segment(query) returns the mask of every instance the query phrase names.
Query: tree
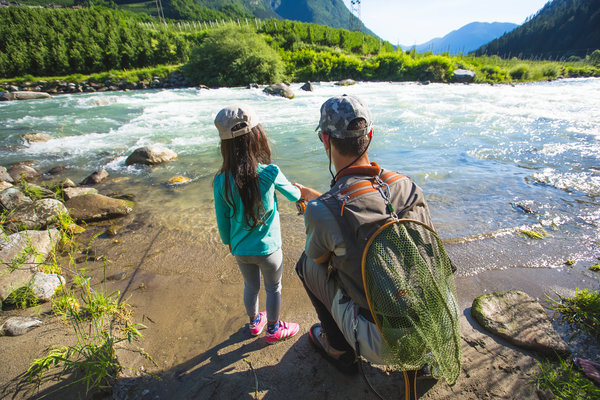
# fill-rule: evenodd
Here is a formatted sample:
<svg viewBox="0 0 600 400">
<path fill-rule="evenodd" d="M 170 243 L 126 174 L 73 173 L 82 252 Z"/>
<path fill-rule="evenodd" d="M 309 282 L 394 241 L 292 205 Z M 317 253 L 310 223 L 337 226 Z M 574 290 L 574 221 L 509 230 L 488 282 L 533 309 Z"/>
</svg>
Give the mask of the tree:
<svg viewBox="0 0 600 400">
<path fill-rule="evenodd" d="M 196 84 L 204 84 L 210 86 L 240 86 L 255 82 L 260 83 L 272 83 L 281 80 L 283 76 L 284 66 L 279 54 L 267 44 L 264 38 L 247 27 L 229 25 L 211 31 L 200 46 L 193 50 L 189 61 L 184 67 L 184 72 L 188 80 Z"/>
</svg>

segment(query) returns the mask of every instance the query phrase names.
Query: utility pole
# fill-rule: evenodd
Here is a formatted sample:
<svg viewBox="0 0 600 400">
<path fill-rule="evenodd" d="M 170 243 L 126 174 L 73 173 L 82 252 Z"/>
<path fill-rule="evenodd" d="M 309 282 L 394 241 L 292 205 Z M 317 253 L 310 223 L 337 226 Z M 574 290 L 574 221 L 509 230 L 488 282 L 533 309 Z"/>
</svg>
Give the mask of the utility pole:
<svg viewBox="0 0 600 400">
<path fill-rule="evenodd" d="M 361 31 L 361 0 L 351 0 L 351 12 L 349 24 L 349 29 L 352 31 Z"/>
</svg>

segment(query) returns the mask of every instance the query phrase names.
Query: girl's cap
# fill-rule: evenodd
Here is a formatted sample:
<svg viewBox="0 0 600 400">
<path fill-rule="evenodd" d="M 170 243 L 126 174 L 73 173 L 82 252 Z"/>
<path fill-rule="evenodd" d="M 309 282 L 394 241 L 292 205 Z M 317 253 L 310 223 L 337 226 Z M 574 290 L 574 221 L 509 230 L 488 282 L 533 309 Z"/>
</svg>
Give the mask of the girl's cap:
<svg viewBox="0 0 600 400">
<path fill-rule="evenodd" d="M 232 139 L 239 136 L 249 133 L 259 122 L 256 114 L 252 108 L 246 105 L 234 105 L 223 108 L 217 115 L 214 121 L 215 125 L 219 132 L 220 138 L 224 140 Z M 243 127 L 234 131 L 233 128 L 240 124 Z"/>
</svg>

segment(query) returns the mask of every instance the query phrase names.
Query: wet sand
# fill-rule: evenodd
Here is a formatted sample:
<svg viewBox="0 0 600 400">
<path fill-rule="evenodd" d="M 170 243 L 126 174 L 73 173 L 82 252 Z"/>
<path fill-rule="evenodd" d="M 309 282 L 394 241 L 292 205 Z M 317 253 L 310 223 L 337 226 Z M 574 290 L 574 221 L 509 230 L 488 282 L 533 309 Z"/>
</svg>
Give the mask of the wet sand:
<svg viewBox="0 0 600 400">
<path fill-rule="evenodd" d="M 298 322 L 302 328 L 296 337 L 270 346 L 263 337 L 254 338 L 249 335 L 242 299 L 243 282 L 234 259 L 219 242 L 215 228 L 181 230 L 140 207 L 133 215 L 112 223 L 122 228 L 116 237 L 101 235 L 90 244 L 97 253 L 106 257 L 106 276 L 124 272 L 124 280 L 106 282 L 108 291 L 120 290 L 124 301 L 134 308 L 134 321 L 148 326 L 137 345 L 153 357 L 155 365 L 138 351 L 122 348 L 118 350 L 118 358 L 126 368 L 111 398 L 124 399 L 232 399 L 258 398 L 327 399 L 374 398 L 359 375 L 348 377 L 339 373 L 312 348 L 306 332 L 318 320 L 293 268 L 302 248 L 302 219 L 293 215 L 285 205 L 282 217 L 284 261 L 282 319 Z M 538 393 L 530 381 L 537 368 L 537 355 L 514 347 L 482 330 L 471 317 L 469 310 L 474 298 L 484 293 L 517 289 L 543 300 L 548 296 L 556 298 L 556 293 L 571 295 L 575 288 L 597 288 L 599 279 L 582 264 L 558 269 L 536 268 L 517 268 L 500 271 L 485 271 L 465 277 L 459 269 L 456 280 L 461 310 L 461 331 L 463 335 L 463 370 L 456 386 L 450 387 L 443 381 L 420 381 L 417 388 L 421 399 L 538 399 Z M 39 308 L 44 326 L 19 337 L 0 337 L 0 397 L 16 399 L 35 398 L 57 399 L 79 398 L 73 386 L 65 389 L 55 381 L 46 381 L 39 388 L 22 384 L 22 375 L 33 358 L 44 356 L 49 346 L 71 344 L 74 339 L 69 328 L 56 317 L 42 313 L 50 308 L 46 303 Z M 404 389 L 402 374 L 384 367 L 364 365 L 371 384 L 386 398 L 402 398 Z M 87 268 L 94 284 L 99 286 L 104 276 L 104 262 L 100 260 L 77 265 Z M 91 224 L 78 241 L 88 243 L 95 234 L 103 232 L 110 223 Z M 11 315 L 32 315 L 36 310 L 2 312 L 0 322 Z M 264 307 L 264 292 L 260 302 Z"/>
</svg>

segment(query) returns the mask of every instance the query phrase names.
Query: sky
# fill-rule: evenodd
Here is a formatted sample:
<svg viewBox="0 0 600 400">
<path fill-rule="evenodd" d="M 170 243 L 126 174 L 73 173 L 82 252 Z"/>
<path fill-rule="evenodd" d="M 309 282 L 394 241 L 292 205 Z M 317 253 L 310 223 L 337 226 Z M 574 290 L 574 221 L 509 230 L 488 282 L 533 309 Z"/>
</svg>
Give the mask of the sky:
<svg viewBox="0 0 600 400">
<path fill-rule="evenodd" d="M 505 0 L 501 2 L 488 0 L 385 0 L 361 0 L 361 18 L 364 24 L 376 34 L 394 45 L 398 44 L 408 46 L 423 43 L 435 38 L 444 36 L 452 31 L 472 22 L 510 22 L 518 24 L 522 24 L 528 16 L 534 14 L 545 5 L 548 0 Z M 344 0 L 349 9 L 351 0 Z"/>
</svg>

